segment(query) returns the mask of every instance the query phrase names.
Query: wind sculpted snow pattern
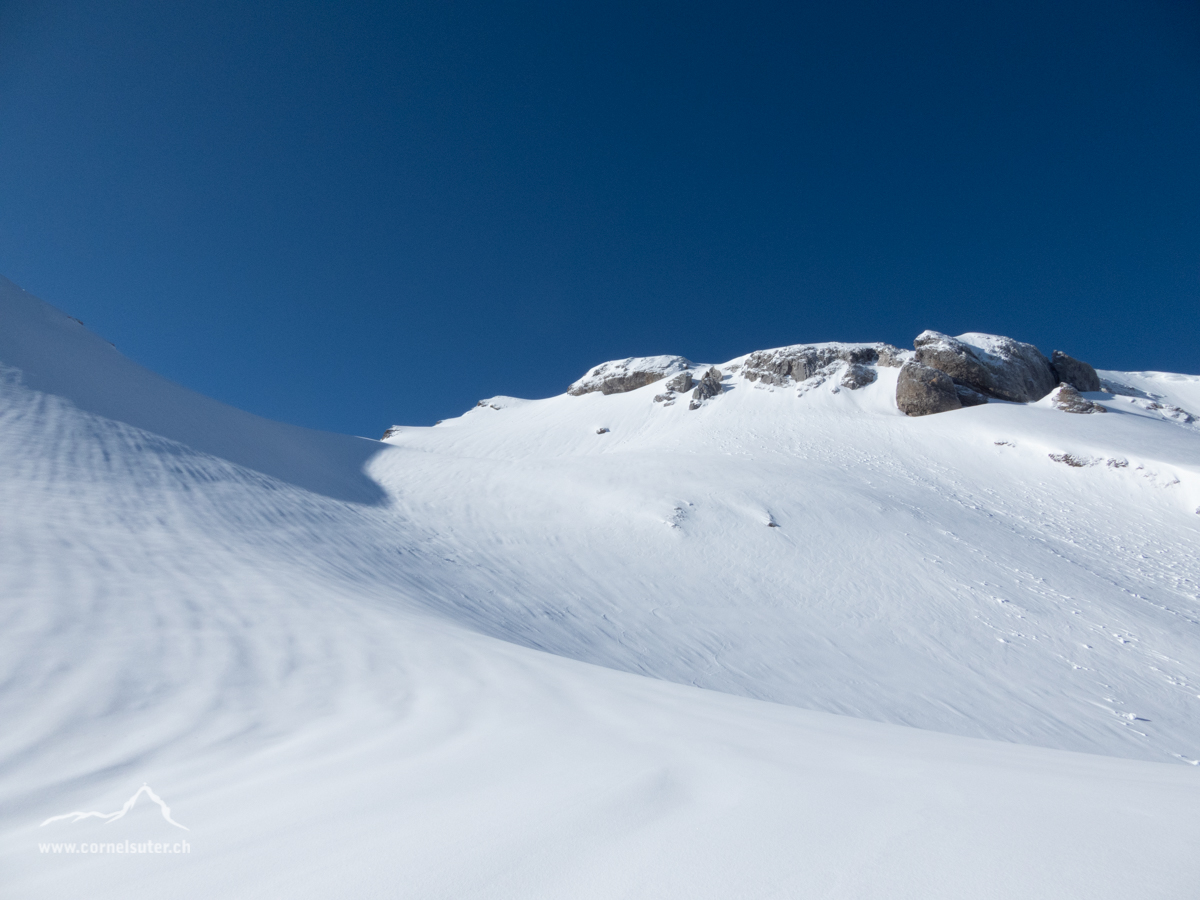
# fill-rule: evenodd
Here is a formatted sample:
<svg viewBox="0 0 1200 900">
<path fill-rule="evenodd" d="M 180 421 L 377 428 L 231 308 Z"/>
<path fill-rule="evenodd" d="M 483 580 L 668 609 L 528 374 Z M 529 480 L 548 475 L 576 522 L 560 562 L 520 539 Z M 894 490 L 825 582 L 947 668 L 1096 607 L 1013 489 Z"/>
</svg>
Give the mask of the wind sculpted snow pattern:
<svg viewBox="0 0 1200 900">
<path fill-rule="evenodd" d="M 1200 786 L 1197 682 L 1197 430 L 1170 410 L 1196 411 L 1197 381 L 1180 375 L 1101 373 L 1127 394 L 1097 396 L 1115 416 L 1070 416 L 1044 405 L 992 404 L 914 421 L 895 412 L 893 368 L 857 391 L 753 385 L 727 373 L 724 393 L 695 410 L 654 402 L 655 389 L 488 404 L 432 429 L 398 428 L 385 444 L 289 428 L 224 407 L 142 371 L 83 328 L 8 284 L 0 286 L 0 547 L 0 641 L 0 881 L 6 896 L 817 897 L 1190 897 L 1200 869 L 1194 859 Z M 66 810 L 116 810 L 146 781 L 187 827 L 188 854 L 133 856 L 39 851 L 39 845 L 180 837 L 152 804 L 136 804 L 118 821 L 48 821 Z"/>
</svg>

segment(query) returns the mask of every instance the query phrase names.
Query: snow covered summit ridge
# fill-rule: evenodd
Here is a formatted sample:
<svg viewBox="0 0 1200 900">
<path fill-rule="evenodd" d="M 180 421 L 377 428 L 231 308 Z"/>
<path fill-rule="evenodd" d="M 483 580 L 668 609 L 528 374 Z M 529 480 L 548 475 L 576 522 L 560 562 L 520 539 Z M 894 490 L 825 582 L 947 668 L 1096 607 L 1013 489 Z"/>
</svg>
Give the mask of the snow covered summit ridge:
<svg viewBox="0 0 1200 900">
<path fill-rule="evenodd" d="M 884 343 L 829 343 L 799 344 L 750 353 L 708 371 L 709 382 L 694 389 L 690 409 L 697 409 L 706 400 L 719 395 L 712 379 L 740 370 L 739 379 L 779 386 L 801 383 L 808 391 L 841 372 L 840 386 L 854 390 L 876 382 L 878 367 L 902 367 L 895 394 L 897 408 L 908 416 L 921 416 L 986 403 L 991 399 L 1023 403 L 1038 401 L 1061 384 L 1082 392 L 1100 391 L 1099 379 L 1093 367 L 1056 349 L 1050 360 L 1033 345 L 995 334 L 967 333 L 955 338 L 929 329 L 916 337 L 912 352 Z M 610 395 L 637 390 L 677 373 L 685 373 L 693 365 L 681 356 L 662 356 L 611 361 L 595 367 L 567 390 L 573 397 L 594 392 Z M 667 385 L 669 393 L 693 389 L 691 375 L 683 374 Z M 660 395 L 656 400 L 673 401 L 673 396 Z"/>
</svg>

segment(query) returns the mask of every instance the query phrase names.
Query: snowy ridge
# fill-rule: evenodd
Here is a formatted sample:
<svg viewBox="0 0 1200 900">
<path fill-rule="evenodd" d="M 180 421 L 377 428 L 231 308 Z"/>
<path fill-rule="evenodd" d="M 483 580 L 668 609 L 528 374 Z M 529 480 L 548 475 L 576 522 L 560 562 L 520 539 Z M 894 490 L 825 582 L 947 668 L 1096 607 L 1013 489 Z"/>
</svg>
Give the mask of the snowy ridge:
<svg viewBox="0 0 1200 900">
<path fill-rule="evenodd" d="M 1200 562 L 1200 433 L 1168 413 L 1198 409 L 1200 377 L 1101 372 L 1137 395 L 1087 394 L 1107 415 L 1069 415 L 1044 404 L 993 403 L 915 420 L 895 408 L 897 367 L 835 358 L 823 367 L 868 366 L 876 378 L 850 390 L 838 376 L 771 385 L 724 364 L 720 392 L 697 409 L 654 401 L 664 385 L 525 401 L 497 397 L 436 428 L 400 427 L 383 443 L 311 433 L 230 410 L 144 371 L 40 301 L 0 284 L 0 537 L 5 625 L 0 637 L 0 868 L 14 896 L 313 896 L 404 892 L 411 896 L 1191 897 L 1200 869 L 1195 857 L 1200 748 Z M 85 839 L 163 821 L 134 807 L 118 823 L 45 821 L 64 809 L 113 809 L 149 780 L 188 826 L 192 855 L 122 867 L 97 857 L 39 855 L 35 841 Z"/>
</svg>

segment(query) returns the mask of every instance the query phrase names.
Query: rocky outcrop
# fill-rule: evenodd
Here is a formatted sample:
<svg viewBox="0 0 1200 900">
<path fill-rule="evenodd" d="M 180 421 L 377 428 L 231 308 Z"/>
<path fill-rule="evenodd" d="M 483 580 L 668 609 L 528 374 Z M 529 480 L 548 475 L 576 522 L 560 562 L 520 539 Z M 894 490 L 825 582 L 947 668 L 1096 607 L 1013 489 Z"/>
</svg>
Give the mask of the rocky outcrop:
<svg viewBox="0 0 1200 900">
<path fill-rule="evenodd" d="M 665 385 L 667 391 L 680 393 L 689 391 L 693 388 L 694 380 L 690 371 L 684 371 L 675 376 L 669 381 Z"/>
<path fill-rule="evenodd" d="M 1048 394 L 1059 381 L 1048 359 L 1034 346 L 1005 337 L 975 333 L 965 334 L 956 338 L 934 331 L 925 331 L 914 340 L 917 362 L 945 373 L 958 384 L 984 396 L 1015 402 L 1034 402 Z"/>
<path fill-rule="evenodd" d="M 690 369 L 691 365 L 685 358 L 677 356 L 659 356 L 657 357 L 633 358 L 603 363 L 593 368 L 583 377 L 569 386 L 568 393 L 577 396 L 597 391 L 605 395 L 628 392 L 658 381 L 666 377 Z"/>
<path fill-rule="evenodd" d="M 711 367 L 705 373 L 692 393 L 692 399 L 688 409 L 697 409 L 706 400 L 719 395 L 722 390 L 721 384 L 722 374 L 720 370 L 715 367 Z"/>
<path fill-rule="evenodd" d="M 898 378 L 896 399 L 898 408 L 908 416 L 922 416 L 963 408 L 954 380 L 946 373 L 911 359 L 901 367 Z"/>
<path fill-rule="evenodd" d="M 861 364 L 851 363 L 846 366 L 840 381 L 841 386 L 851 390 L 856 390 L 873 383 L 877 380 L 877 374 L 874 368 Z"/>
<path fill-rule="evenodd" d="M 1106 407 L 1085 398 L 1072 386 L 1064 382 L 1054 389 L 1047 398 L 1053 407 L 1064 412 L 1078 414 L 1107 413 Z"/>
<path fill-rule="evenodd" d="M 797 345 L 752 353 L 745 359 L 741 372 L 745 380 L 779 386 L 807 380 L 833 364 L 843 362 L 853 365 L 899 365 L 903 352 L 893 346 L 881 343 L 871 344 L 828 343 L 824 344 Z"/>
<path fill-rule="evenodd" d="M 1055 350 L 1052 355 L 1051 364 L 1059 381 L 1067 384 L 1081 392 L 1097 392 L 1101 390 L 1101 384 L 1097 372 L 1090 364 L 1073 358 L 1061 351 Z"/>
</svg>

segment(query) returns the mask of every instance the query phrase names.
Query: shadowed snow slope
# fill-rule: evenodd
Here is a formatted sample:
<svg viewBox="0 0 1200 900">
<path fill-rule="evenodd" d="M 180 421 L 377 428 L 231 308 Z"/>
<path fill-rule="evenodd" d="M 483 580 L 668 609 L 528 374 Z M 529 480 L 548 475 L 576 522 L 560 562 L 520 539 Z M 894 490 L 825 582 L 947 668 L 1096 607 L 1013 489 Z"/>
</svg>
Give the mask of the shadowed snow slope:
<svg viewBox="0 0 1200 900">
<path fill-rule="evenodd" d="M 1076 417 L 1043 405 L 992 404 L 913 421 L 894 409 L 895 368 L 853 392 L 828 382 L 763 388 L 727 374 L 724 393 L 695 410 L 654 401 L 656 388 L 485 405 L 434 428 L 398 428 L 385 444 L 310 432 L 233 411 L 145 372 L 59 313 L 7 284 L 0 286 L 0 722 L 0 884 L 6 897 L 180 897 L 1193 897 L 1200 770 L 1180 763 L 1200 757 L 1197 565 L 1200 435 L 1179 411 L 1200 407 L 1196 378 L 1102 372 L 1129 395 L 1089 394 L 1114 414 Z M 117 821 L 43 821 L 73 810 L 116 810 L 146 782 L 188 832 L 141 803 Z M 178 846 L 183 835 L 190 853 L 115 854 L 122 841 Z"/>
</svg>

